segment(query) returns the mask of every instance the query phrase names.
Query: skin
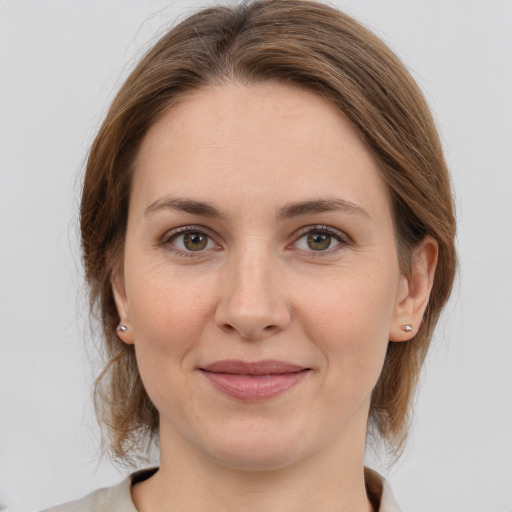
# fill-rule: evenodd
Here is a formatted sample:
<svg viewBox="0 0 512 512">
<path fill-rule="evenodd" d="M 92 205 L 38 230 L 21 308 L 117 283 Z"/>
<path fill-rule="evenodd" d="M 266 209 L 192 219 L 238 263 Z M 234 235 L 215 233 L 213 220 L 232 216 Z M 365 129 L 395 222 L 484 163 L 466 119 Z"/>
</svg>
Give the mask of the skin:
<svg viewBox="0 0 512 512">
<path fill-rule="evenodd" d="M 132 488 L 133 501 L 140 512 L 172 510 L 245 511 L 372 511 L 364 486 L 364 448 L 371 393 L 378 379 L 389 340 L 400 343 L 414 337 L 427 304 L 437 256 L 437 243 L 428 237 L 415 253 L 415 265 L 409 277 L 400 274 L 388 194 L 375 161 L 351 125 L 321 97 L 298 87 L 271 82 L 248 86 L 232 83 L 192 92 L 157 121 L 147 133 L 138 155 L 132 187 L 122 275 L 113 276 L 113 288 L 122 323 L 129 329 L 119 337 L 135 346 L 139 369 L 148 394 L 161 415 L 161 467 L 156 475 Z M 246 402 L 226 396 L 213 387 L 199 368 L 222 359 L 258 360 L 277 359 L 310 368 L 306 377 L 291 389 L 266 401 Z M 183 200 L 207 203 L 218 211 L 183 211 Z M 316 209 L 292 208 L 288 205 L 315 200 Z M 204 249 L 189 236 L 203 236 Z M 345 202 L 343 208 L 331 208 L 333 200 Z M 402 324 L 413 324 L 413 331 L 405 333 Z M 176 230 L 188 226 L 189 238 Z"/>
</svg>

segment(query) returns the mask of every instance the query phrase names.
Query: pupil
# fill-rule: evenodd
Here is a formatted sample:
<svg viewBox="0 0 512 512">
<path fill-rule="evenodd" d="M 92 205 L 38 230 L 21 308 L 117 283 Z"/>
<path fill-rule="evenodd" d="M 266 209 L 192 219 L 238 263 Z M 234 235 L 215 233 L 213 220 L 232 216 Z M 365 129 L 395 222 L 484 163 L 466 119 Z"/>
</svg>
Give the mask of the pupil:
<svg viewBox="0 0 512 512">
<path fill-rule="evenodd" d="M 309 234 L 307 238 L 307 242 L 310 249 L 315 250 L 323 250 L 329 248 L 331 241 L 331 236 L 324 234 L 320 234 Z"/>
<path fill-rule="evenodd" d="M 184 244 L 187 249 L 192 251 L 196 251 L 201 250 L 205 248 L 207 242 L 207 238 L 201 234 L 195 233 L 189 234 L 184 235 Z"/>
</svg>

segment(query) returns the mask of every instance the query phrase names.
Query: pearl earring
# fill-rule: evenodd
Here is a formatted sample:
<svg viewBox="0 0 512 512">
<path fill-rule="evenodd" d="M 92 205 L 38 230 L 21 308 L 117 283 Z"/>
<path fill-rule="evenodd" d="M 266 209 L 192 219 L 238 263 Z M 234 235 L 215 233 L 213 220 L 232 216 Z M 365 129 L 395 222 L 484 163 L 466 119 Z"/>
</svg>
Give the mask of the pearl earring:
<svg viewBox="0 0 512 512">
<path fill-rule="evenodd" d="M 413 328 L 411 324 L 405 324 L 401 326 L 403 330 L 403 331 L 407 332 L 407 333 L 412 331 Z"/>
<path fill-rule="evenodd" d="M 125 333 L 129 330 L 128 329 L 124 324 L 119 324 L 117 328 L 117 332 L 124 333 Z"/>
</svg>

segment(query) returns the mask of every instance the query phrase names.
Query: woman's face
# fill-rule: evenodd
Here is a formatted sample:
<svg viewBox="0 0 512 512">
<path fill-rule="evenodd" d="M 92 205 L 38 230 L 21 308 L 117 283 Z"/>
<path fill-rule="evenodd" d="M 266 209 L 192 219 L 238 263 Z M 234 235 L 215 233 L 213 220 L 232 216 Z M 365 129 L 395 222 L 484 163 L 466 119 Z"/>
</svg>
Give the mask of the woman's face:
<svg viewBox="0 0 512 512">
<path fill-rule="evenodd" d="M 123 275 L 113 279 L 119 313 L 129 332 L 119 334 L 125 342 L 135 344 L 139 369 L 148 394 L 161 415 L 161 444 L 235 468 L 255 469 L 284 467 L 304 459 L 342 453 L 359 455 L 363 451 L 371 392 L 379 377 L 389 339 L 404 340 L 400 325 L 407 322 L 409 283 L 400 274 L 388 195 L 374 160 L 353 129 L 325 100 L 307 90 L 275 83 L 246 86 L 233 83 L 193 92 L 154 124 L 144 139 L 136 163 L 129 208 Z"/>
</svg>

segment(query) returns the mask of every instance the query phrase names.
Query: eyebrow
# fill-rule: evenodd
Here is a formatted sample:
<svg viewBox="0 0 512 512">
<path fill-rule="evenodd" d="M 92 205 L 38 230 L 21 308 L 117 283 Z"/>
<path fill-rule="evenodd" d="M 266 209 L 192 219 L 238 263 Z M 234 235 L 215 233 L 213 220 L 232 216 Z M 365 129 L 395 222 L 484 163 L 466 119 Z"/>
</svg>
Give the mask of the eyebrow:
<svg viewBox="0 0 512 512">
<path fill-rule="evenodd" d="M 208 202 L 199 201 L 186 198 L 164 198 L 156 201 L 149 205 L 144 211 L 143 216 L 147 216 L 147 215 L 157 211 L 170 209 L 196 215 L 215 218 L 223 218 L 223 216 L 217 208 Z"/>
<path fill-rule="evenodd" d="M 330 198 L 324 199 L 312 200 L 288 204 L 279 210 L 277 216 L 278 219 L 287 219 L 311 213 L 319 213 L 335 211 L 340 211 L 344 213 L 359 215 L 371 219 L 370 215 L 361 207 L 349 201 L 338 198 Z"/>
<path fill-rule="evenodd" d="M 310 200 L 288 204 L 279 209 L 276 216 L 277 220 L 289 219 L 303 215 L 314 213 L 319 213 L 337 211 L 352 215 L 359 215 L 371 219 L 370 215 L 361 207 L 349 201 L 338 198 Z M 143 215 L 144 217 L 154 212 L 169 209 L 201 216 L 224 219 L 225 217 L 220 210 L 210 203 L 186 198 L 164 198 L 151 203 L 144 211 Z"/>
</svg>

